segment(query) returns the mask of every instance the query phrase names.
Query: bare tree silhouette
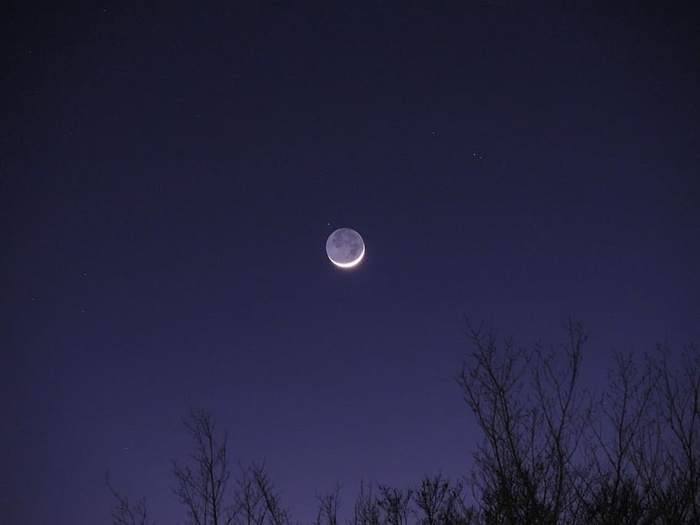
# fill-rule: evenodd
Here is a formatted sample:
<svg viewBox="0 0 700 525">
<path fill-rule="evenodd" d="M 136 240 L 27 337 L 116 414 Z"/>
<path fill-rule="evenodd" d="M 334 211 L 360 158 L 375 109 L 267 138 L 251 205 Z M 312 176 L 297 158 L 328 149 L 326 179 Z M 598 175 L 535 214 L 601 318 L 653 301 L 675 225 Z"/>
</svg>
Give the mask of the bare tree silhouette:
<svg viewBox="0 0 700 525">
<path fill-rule="evenodd" d="M 233 521 L 236 513 L 234 508 L 225 506 L 225 493 L 230 475 L 227 454 L 227 435 L 225 431 L 222 439 L 218 440 L 215 435 L 215 425 L 210 415 L 202 410 L 193 410 L 184 423 L 194 443 L 193 451 L 190 455 L 192 465 L 182 466 L 173 460 L 173 473 L 178 483 L 174 491 L 181 503 L 186 507 L 189 520 L 192 525 L 230 525 Z"/>
<path fill-rule="evenodd" d="M 372 485 L 361 481 L 360 486 L 360 490 L 354 505 L 354 513 L 351 521 L 352 525 L 382 525 L 381 510 L 377 500 L 372 491 Z"/>
<path fill-rule="evenodd" d="M 142 498 L 134 503 L 130 502 L 128 498 L 111 484 L 109 477 L 109 473 L 106 473 L 105 481 L 108 488 L 111 493 L 116 500 L 116 504 L 112 509 L 112 523 L 115 525 L 149 525 L 146 499 Z"/>
<path fill-rule="evenodd" d="M 668 349 L 646 356 L 641 367 L 631 355 L 616 355 L 609 373 L 607 387 L 598 400 L 581 384 L 580 368 L 587 335 L 580 323 L 568 322 L 567 341 L 557 349 L 536 345 L 530 350 L 515 346 L 511 340 L 499 346 L 493 332 L 470 326 L 470 335 L 475 347 L 457 380 L 483 434 L 483 440 L 474 454 L 475 468 L 469 480 L 475 499 L 478 522 L 488 524 L 603 524 L 674 523 L 683 524 L 700 523 L 700 357 L 692 346 L 684 350 L 679 369 L 671 366 Z"/>
<path fill-rule="evenodd" d="M 235 525 L 289 525 L 291 521 L 290 512 L 281 505 L 281 495 L 276 489 L 268 474 L 264 462 L 246 467 L 241 467 L 241 474 L 235 498 L 238 515 Z"/>
<path fill-rule="evenodd" d="M 452 484 L 440 474 L 432 477 L 428 476 L 424 477 L 419 487 L 414 493 L 414 500 L 417 508 L 415 512 L 417 519 L 417 525 L 468 525 L 473 522 L 475 518 L 473 509 L 468 507 L 464 498 L 462 483 Z"/>
<path fill-rule="evenodd" d="M 379 487 L 379 496 L 377 500 L 377 504 L 384 514 L 382 522 L 388 525 L 408 525 L 408 520 L 410 512 L 410 508 L 413 492 L 411 489 L 405 490 L 383 485 Z"/>
<path fill-rule="evenodd" d="M 226 430 L 217 434 L 216 426 L 210 414 L 202 410 L 193 410 L 183 422 L 194 445 L 185 465 L 172 461 L 172 468 L 177 484 L 173 491 L 185 508 L 189 525 L 290 525 L 290 514 L 281 504 L 280 494 L 276 491 L 263 463 L 242 466 L 231 495 L 227 489 L 231 475 L 227 451 L 228 437 Z M 112 524 L 117 525 L 148 525 L 146 500 L 142 499 L 134 503 L 113 487 L 107 477 L 107 486 L 117 502 L 112 510 Z"/>
<path fill-rule="evenodd" d="M 318 510 L 314 525 L 338 525 L 338 512 L 340 505 L 340 485 L 337 483 L 331 491 L 317 495 L 318 505 Z"/>
<path fill-rule="evenodd" d="M 348 525 L 579 525 L 700 524 L 700 356 L 693 345 L 676 354 L 662 347 L 640 359 L 631 354 L 615 354 L 604 391 L 595 396 L 582 384 L 581 365 L 588 334 L 578 322 L 566 324 L 566 341 L 557 348 L 536 344 L 530 349 L 516 346 L 511 339 L 500 344 L 493 331 L 468 326 L 474 348 L 456 379 L 483 435 L 474 453 L 473 472 L 462 482 L 452 483 L 441 475 L 424 477 L 417 487 L 404 489 L 362 482 Z M 226 431 L 218 432 L 209 413 L 194 409 L 184 423 L 194 446 L 185 464 L 171 463 L 177 485 L 173 491 L 186 509 L 189 525 L 292 525 L 292 520 L 263 463 L 239 466 L 235 480 L 230 477 Z M 134 503 L 112 486 L 107 476 L 107 485 L 116 502 L 111 514 L 113 525 L 149 525 L 145 498 Z M 318 495 L 318 513 L 312 525 L 339 525 L 340 488 L 337 484 L 332 491 Z"/>
<path fill-rule="evenodd" d="M 587 336 L 579 324 L 569 323 L 568 340 L 556 354 L 554 349 L 546 350 L 539 344 L 530 352 L 518 347 L 511 341 L 506 341 L 504 349 L 499 349 L 494 333 L 469 326 L 471 339 L 476 348 L 457 379 L 465 395 L 465 399 L 484 434 L 484 440 L 474 455 L 476 470 L 470 481 L 477 497 L 481 499 L 481 514 L 485 523 L 551 524 L 576 521 L 581 509 L 574 495 L 581 490 L 582 480 L 573 460 L 581 446 L 590 419 L 591 405 L 589 396 L 578 388 L 582 348 Z M 565 361 L 562 365 L 556 355 L 565 355 Z"/>
<path fill-rule="evenodd" d="M 240 475 L 230 504 L 226 505 L 226 491 L 230 475 L 227 453 L 227 434 L 224 430 L 221 440 L 216 436 L 214 423 L 209 413 L 196 409 L 184 423 L 194 443 L 194 449 L 190 455 L 191 466 L 181 467 L 177 462 L 173 462 L 173 472 L 178 482 L 174 492 L 187 509 L 188 516 L 192 525 L 288 525 L 290 521 L 289 513 L 281 504 L 280 496 L 269 477 L 264 463 L 240 466 Z"/>
</svg>

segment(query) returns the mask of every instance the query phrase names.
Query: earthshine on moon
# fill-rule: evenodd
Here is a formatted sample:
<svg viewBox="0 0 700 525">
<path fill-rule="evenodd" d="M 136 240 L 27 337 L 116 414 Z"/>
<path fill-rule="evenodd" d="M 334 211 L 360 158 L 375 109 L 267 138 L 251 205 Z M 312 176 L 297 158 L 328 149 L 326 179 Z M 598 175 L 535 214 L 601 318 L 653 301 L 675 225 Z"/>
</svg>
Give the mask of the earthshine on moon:
<svg viewBox="0 0 700 525">
<path fill-rule="evenodd" d="M 337 266 L 343 268 L 350 268 L 356 266 L 362 259 L 365 253 L 365 247 L 363 239 L 355 230 L 348 228 L 342 228 L 333 232 L 328 238 L 326 245 L 326 252 L 331 262 Z"/>
</svg>

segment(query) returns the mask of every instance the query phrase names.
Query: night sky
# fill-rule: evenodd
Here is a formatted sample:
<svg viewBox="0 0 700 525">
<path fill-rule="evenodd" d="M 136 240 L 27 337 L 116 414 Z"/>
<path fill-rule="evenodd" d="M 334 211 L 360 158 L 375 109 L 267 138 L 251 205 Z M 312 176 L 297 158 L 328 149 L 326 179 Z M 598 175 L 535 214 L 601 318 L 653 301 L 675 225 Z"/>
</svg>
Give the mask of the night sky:
<svg viewBox="0 0 700 525">
<path fill-rule="evenodd" d="M 487 0 L 396 8 L 352 2 L 199 3 L 177 8 L 138 2 L 127 8 L 106 3 L 79 8 L 6 8 L 1 18 L 0 144 L 2 280 L 0 290 L 2 428 L 0 454 L 0 523 L 72 525 L 108 523 L 113 501 L 103 482 L 108 470 L 113 484 L 134 499 L 146 496 L 156 523 L 185 523 L 185 511 L 172 492 L 171 459 L 185 460 L 190 445 L 182 421 L 192 407 L 210 410 L 219 428 L 228 428 L 231 460 L 246 463 L 263 460 L 293 517 L 308 525 L 315 514 L 315 494 L 340 483 L 347 513 L 361 479 L 402 487 L 418 484 L 424 474 L 466 475 L 479 434 L 454 378 L 470 348 L 464 318 L 492 323 L 497 332 L 523 343 L 563 341 L 566 318 L 580 319 L 592 332 L 584 357 L 586 381 L 595 388 L 614 350 L 645 352 L 661 340 L 674 348 L 700 339 L 700 122 L 697 24 L 690 11 L 667 7 L 567 8 Z M 361 265 L 346 271 L 332 265 L 324 252 L 327 236 L 341 226 L 356 229 L 367 244 Z"/>
</svg>

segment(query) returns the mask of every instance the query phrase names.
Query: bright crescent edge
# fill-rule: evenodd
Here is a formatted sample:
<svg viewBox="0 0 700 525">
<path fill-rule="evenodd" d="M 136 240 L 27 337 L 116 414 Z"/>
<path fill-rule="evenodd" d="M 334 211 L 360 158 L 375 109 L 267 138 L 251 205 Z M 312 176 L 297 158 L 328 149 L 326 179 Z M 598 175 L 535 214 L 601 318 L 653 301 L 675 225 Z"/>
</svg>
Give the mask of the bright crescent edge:
<svg viewBox="0 0 700 525">
<path fill-rule="evenodd" d="M 329 255 L 329 260 L 335 265 L 342 268 L 350 268 L 355 266 L 360 263 L 360 262 L 363 258 L 365 253 L 365 246 L 363 242 L 362 251 L 359 257 L 355 260 L 351 262 L 347 263 L 339 263 L 332 260 Z"/>
</svg>

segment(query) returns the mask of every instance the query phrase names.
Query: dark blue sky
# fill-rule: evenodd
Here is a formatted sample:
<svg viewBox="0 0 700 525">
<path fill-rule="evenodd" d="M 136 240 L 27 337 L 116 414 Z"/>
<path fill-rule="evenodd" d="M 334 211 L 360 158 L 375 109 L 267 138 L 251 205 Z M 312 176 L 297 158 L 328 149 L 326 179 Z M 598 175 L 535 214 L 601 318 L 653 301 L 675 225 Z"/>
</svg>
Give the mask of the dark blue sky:
<svg viewBox="0 0 700 525">
<path fill-rule="evenodd" d="M 396 8 L 341 2 L 238 7 L 209 1 L 185 8 L 99 4 L 78 9 L 8 9 L 0 22 L 3 56 L 0 145 L 2 272 L 2 424 L 0 522 L 33 525 L 107 523 L 112 502 L 103 482 L 105 470 L 130 497 L 147 496 L 157 523 L 183 523 L 186 514 L 171 492 L 170 460 L 186 456 L 188 441 L 180 419 L 194 406 L 210 410 L 219 426 L 230 429 L 230 453 L 245 463 L 263 458 L 295 517 L 308 524 L 315 512 L 314 494 L 342 483 L 347 511 L 361 478 L 404 487 L 440 470 L 452 478 L 467 473 L 478 433 L 453 378 L 469 348 L 463 318 L 487 322 L 526 345 L 537 339 L 558 343 L 569 314 L 593 330 L 585 358 L 589 383 L 595 386 L 613 350 L 646 351 L 662 340 L 676 347 L 700 337 L 700 176 L 698 40 L 691 13 L 678 9 L 642 10 L 635 5 L 604 10 L 483 1 Z M 356 228 L 366 240 L 366 258 L 354 271 L 340 271 L 325 258 L 325 238 L 338 227 Z"/>
</svg>

